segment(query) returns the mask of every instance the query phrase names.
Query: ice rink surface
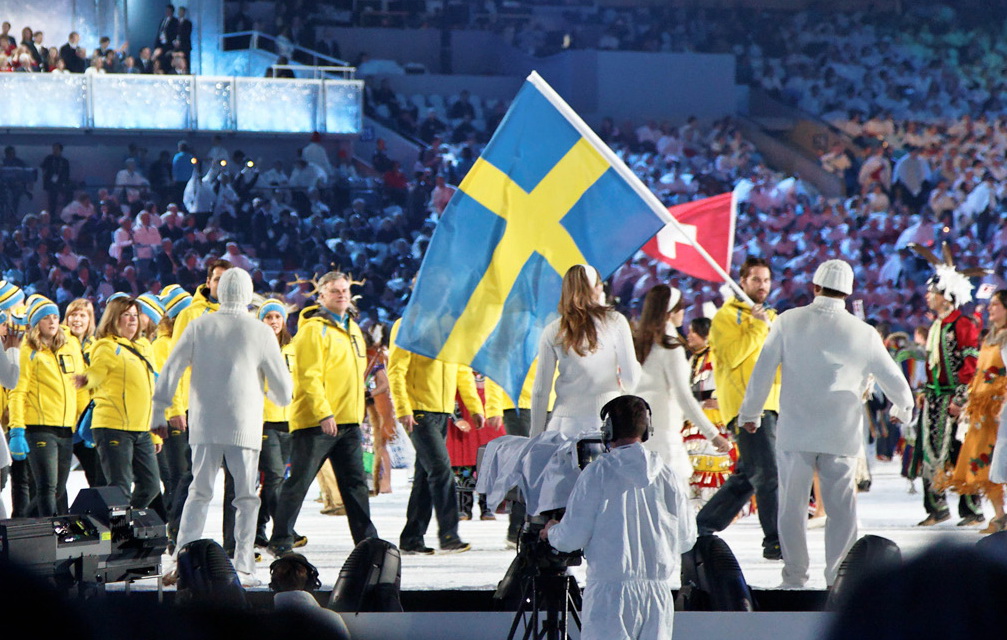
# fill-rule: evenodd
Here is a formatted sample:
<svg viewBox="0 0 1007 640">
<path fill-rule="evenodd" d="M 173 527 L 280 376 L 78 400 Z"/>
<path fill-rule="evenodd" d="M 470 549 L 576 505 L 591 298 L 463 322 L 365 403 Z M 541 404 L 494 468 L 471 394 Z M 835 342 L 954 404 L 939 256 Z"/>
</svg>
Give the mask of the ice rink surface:
<svg viewBox="0 0 1007 640">
<path fill-rule="evenodd" d="M 460 522 L 460 537 L 473 546 L 467 553 L 403 557 L 402 586 L 403 590 L 493 590 L 515 554 L 504 546 L 508 515 L 498 514 L 495 521 L 480 521 L 477 506 L 475 520 Z M 860 535 L 873 534 L 894 540 L 907 557 L 938 541 L 948 539 L 961 543 L 972 543 L 980 539 L 979 527 L 956 527 L 957 517 L 931 528 L 921 528 L 914 525 L 925 517 L 920 493 L 909 493 L 909 482 L 899 475 L 898 460 L 888 463 L 872 461 L 873 484 L 869 492 L 858 495 Z M 308 545 L 298 550 L 319 568 L 323 585 L 330 588 L 353 547 L 345 517 L 321 515 L 317 486 L 313 485 L 306 498 L 296 527 L 297 531 L 309 539 Z M 762 534 L 756 515 L 748 515 L 736 521 L 722 535 L 734 552 L 750 585 L 759 589 L 772 589 L 780 585 L 782 562 L 763 560 L 761 553 Z M 404 522 L 412 471 L 393 470 L 393 492 L 371 498 L 372 516 L 380 536 L 396 544 Z M 812 563 L 809 589 L 824 589 L 824 529 L 810 529 L 808 535 Z M 223 476 L 219 474 L 204 536 L 221 540 Z M 82 471 L 72 471 L 68 489 L 71 497 L 86 485 Z M 266 553 L 258 567 L 258 577 L 267 583 L 270 556 Z M 434 518 L 426 540 L 428 546 L 437 547 L 436 522 Z M 583 584 L 584 570 L 583 566 L 572 569 Z M 140 581 L 135 588 L 152 587 L 151 581 Z M 10 505 L 9 487 L 2 493 L 6 504 Z M 956 496 L 948 495 L 954 517 Z M 993 514 L 988 502 L 985 506 L 987 519 Z"/>
</svg>

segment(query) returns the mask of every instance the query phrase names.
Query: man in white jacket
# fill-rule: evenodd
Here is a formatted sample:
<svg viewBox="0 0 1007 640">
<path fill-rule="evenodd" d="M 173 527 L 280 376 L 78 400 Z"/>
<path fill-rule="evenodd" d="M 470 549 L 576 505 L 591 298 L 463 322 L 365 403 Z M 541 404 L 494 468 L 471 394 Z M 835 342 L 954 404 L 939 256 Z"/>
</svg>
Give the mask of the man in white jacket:
<svg viewBox="0 0 1007 640">
<path fill-rule="evenodd" d="M 739 422 L 751 434 L 758 429 L 762 408 L 780 366 L 781 370 L 781 393 L 777 440 L 777 458 L 779 473 L 779 496 L 778 526 L 784 562 L 783 587 L 802 588 L 810 577 L 806 534 L 808 498 L 815 470 L 820 476 L 822 497 L 828 517 L 825 534 L 826 556 L 825 578 L 830 587 L 835 581 L 840 563 L 857 538 L 856 504 L 854 480 L 857 458 L 863 448 L 864 395 L 872 375 L 893 404 L 890 414 L 895 421 L 908 422 L 912 416 L 913 397 L 906 380 L 884 346 L 878 332 L 845 310 L 845 298 L 852 293 L 854 276 L 851 266 L 840 260 L 829 260 L 818 267 L 813 279 L 815 299 L 810 305 L 782 313 L 773 325 L 753 371 L 739 414 Z"/>
<path fill-rule="evenodd" d="M 611 451 L 587 466 L 577 479 L 562 521 L 549 521 L 542 534 L 556 550 L 567 552 L 583 549 L 587 565 L 587 582 L 583 595 L 582 640 L 671 640 L 674 608 L 672 582 L 678 577 L 681 554 L 692 548 L 696 539 L 695 519 L 679 479 L 657 453 L 645 450 L 641 437 L 650 429 L 650 412 L 645 402 L 637 396 L 620 396 L 606 405 L 612 424 Z"/>
<path fill-rule="evenodd" d="M 164 411 L 170 404 L 185 367 L 191 367 L 189 442 L 192 449 L 193 478 L 183 510 L 176 550 L 201 537 L 216 475 L 223 459 L 234 476 L 236 496 L 235 567 L 244 586 L 257 586 L 253 545 L 259 502 L 255 491 L 262 437 L 263 382 L 267 385 L 269 399 L 283 407 L 291 402 L 293 382 L 273 332 L 247 312 L 253 295 L 252 279 L 246 271 L 232 267 L 221 276 L 217 290 L 220 307 L 218 312 L 196 318 L 186 328 L 165 364 L 155 387 L 152 428 L 162 427 Z"/>
</svg>

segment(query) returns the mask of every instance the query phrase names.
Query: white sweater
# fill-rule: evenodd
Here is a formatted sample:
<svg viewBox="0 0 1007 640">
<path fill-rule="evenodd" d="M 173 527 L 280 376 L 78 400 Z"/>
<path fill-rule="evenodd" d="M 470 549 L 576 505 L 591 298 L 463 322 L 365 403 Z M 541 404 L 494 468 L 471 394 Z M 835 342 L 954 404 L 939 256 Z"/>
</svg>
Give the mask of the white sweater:
<svg viewBox="0 0 1007 640">
<path fill-rule="evenodd" d="M 781 367 L 781 395 L 776 446 L 783 451 L 821 453 L 842 456 L 857 456 L 862 448 L 865 413 L 863 395 L 868 385 L 868 376 L 873 375 L 882 390 L 893 403 L 891 415 L 906 423 L 912 418 L 913 396 L 902 372 L 889 354 L 876 330 L 847 312 L 843 300 L 819 296 L 810 305 L 785 312 L 774 322 L 751 376 L 739 414 L 739 423 L 758 422 L 777 369 Z"/>
<path fill-rule="evenodd" d="M 598 347 L 594 352 L 581 356 L 572 351 L 567 352 L 557 338 L 560 319 L 555 320 L 544 328 L 539 344 L 537 372 L 532 392 L 531 423 L 531 437 L 545 430 L 551 385 L 557 365 L 560 372 L 555 382 L 556 399 L 552 413 L 554 417 L 568 417 L 597 421 L 600 428 L 599 411 L 608 401 L 624 393 L 633 393 L 640 378 L 640 365 L 636 360 L 629 324 L 625 317 L 613 311 L 598 327 Z"/>
<path fill-rule="evenodd" d="M 160 373 L 154 395 L 154 416 L 164 416 L 163 412 L 171 403 L 176 388 L 186 367 L 191 367 L 189 423 L 189 444 L 205 445 L 209 444 L 237 446 L 261 451 L 264 394 L 277 405 L 286 407 L 291 401 L 293 382 L 273 331 L 241 309 L 231 309 L 223 305 L 219 311 L 195 319 L 187 326 Z"/>
</svg>

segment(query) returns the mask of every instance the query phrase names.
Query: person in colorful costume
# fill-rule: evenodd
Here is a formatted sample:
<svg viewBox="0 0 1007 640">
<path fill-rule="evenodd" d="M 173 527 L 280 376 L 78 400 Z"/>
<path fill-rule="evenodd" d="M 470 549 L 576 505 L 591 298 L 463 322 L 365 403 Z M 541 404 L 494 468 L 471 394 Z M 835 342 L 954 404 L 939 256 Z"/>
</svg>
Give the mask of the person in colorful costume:
<svg viewBox="0 0 1007 640">
<path fill-rule="evenodd" d="M 977 364 L 977 371 L 968 388 L 968 400 L 963 412 L 970 426 L 965 436 L 951 482 L 953 488 L 961 495 L 982 495 L 988 498 L 992 504 L 996 516 L 981 533 L 993 533 L 1004 530 L 1007 519 L 1004 512 L 1004 485 L 990 481 L 990 470 L 999 430 L 1000 417 L 1007 391 L 1007 303 L 1007 290 L 1003 289 L 996 292 L 991 299 L 988 308 L 990 327 L 980 349 Z"/>
<path fill-rule="evenodd" d="M 951 518 L 944 491 L 951 485 L 951 473 L 958 458 L 960 444 L 955 438 L 956 425 L 967 398 L 967 390 L 976 372 L 979 330 L 976 321 L 960 311 L 960 306 L 972 300 L 972 286 L 967 277 L 985 272 L 981 270 L 956 271 L 948 245 L 943 246 L 944 260 L 938 259 L 927 247 L 911 244 L 914 249 L 935 267 L 935 275 L 928 281 L 927 304 L 937 317 L 930 329 L 927 340 L 927 382 L 924 388 L 923 408 L 910 477 L 921 476 L 923 480 L 923 498 L 927 516 L 918 526 L 932 526 Z M 975 495 L 961 495 L 959 502 L 960 526 L 977 524 L 985 520 Z"/>
</svg>

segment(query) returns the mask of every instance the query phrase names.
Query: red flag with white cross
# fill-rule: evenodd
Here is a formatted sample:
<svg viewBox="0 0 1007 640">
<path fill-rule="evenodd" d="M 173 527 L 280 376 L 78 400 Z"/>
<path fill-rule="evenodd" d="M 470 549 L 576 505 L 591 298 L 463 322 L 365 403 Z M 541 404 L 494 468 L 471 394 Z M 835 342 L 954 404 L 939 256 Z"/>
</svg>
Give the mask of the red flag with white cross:
<svg viewBox="0 0 1007 640">
<path fill-rule="evenodd" d="M 736 209 L 733 192 L 723 194 L 670 207 L 668 211 L 679 224 L 669 223 L 641 249 L 655 259 L 665 262 L 677 270 L 694 277 L 713 282 L 725 282 L 723 274 L 717 272 L 694 246 L 699 244 L 726 273 L 730 273 L 734 240 Z"/>
</svg>

